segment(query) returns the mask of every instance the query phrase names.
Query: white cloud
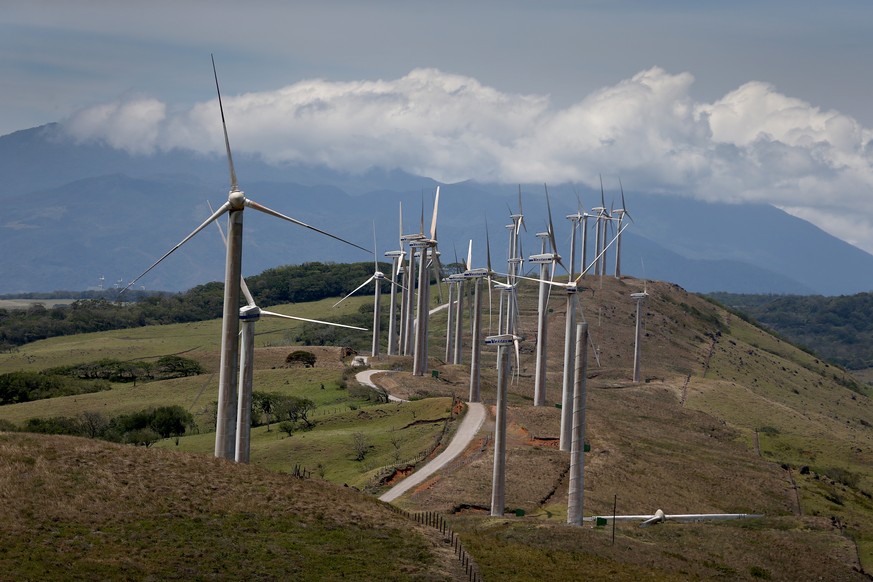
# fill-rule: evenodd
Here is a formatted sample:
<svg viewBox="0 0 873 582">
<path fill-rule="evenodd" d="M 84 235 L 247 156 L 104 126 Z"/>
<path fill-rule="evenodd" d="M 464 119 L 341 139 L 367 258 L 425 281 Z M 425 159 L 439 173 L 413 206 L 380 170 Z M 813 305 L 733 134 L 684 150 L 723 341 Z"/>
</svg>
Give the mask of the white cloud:
<svg viewBox="0 0 873 582">
<path fill-rule="evenodd" d="M 333 82 L 318 79 L 302 81 L 277 90 L 224 97 L 224 104 L 233 151 L 259 154 L 271 162 L 309 162 L 351 171 L 363 171 L 372 166 L 394 167 L 446 181 L 469 179 L 512 182 L 579 182 L 598 188 L 597 175 L 621 175 L 626 191 L 680 193 L 710 200 L 767 202 L 787 209 L 840 237 L 851 231 L 856 245 L 873 252 L 873 201 L 873 132 L 839 111 L 824 111 L 804 101 L 781 94 L 767 83 L 750 82 L 711 103 L 694 102 L 690 91 L 695 79 L 690 73 L 671 74 L 657 67 L 590 94 L 565 109 L 554 107 L 547 96 L 503 93 L 470 77 L 419 68 L 396 80 Z M 71 132 L 82 139 L 96 138 L 138 154 L 177 148 L 222 154 L 224 149 L 216 99 L 178 112 L 153 99 L 141 98 L 81 110 L 65 123 Z"/>
</svg>

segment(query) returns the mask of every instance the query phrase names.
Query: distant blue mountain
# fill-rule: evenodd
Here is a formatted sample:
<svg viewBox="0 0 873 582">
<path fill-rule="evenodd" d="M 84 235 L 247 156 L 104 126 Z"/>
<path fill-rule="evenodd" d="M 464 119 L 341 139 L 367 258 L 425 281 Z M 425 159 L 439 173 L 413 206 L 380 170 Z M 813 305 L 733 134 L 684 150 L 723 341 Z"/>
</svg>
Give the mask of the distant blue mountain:
<svg viewBox="0 0 873 582">
<path fill-rule="evenodd" d="M 97 143 L 75 143 L 55 124 L 0 136 L 0 167 L 6 186 L 0 193 L 6 209 L 1 219 L 0 293 L 96 287 L 102 275 L 106 286 L 133 278 L 209 216 L 208 199 L 215 207 L 226 200 L 228 184 L 226 160 L 182 151 L 136 157 Z M 771 206 L 711 204 L 690 199 L 627 191 L 626 201 L 635 222 L 623 234 L 623 274 L 671 281 L 695 292 L 721 291 L 751 293 L 846 294 L 873 290 L 873 256 Z M 368 248 L 372 246 L 374 222 L 380 254 L 398 248 L 399 206 L 402 201 L 405 233 L 429 229 L 435 181 L 396 170 L 372 170 L 363 176 L 304 166 L 275 167 L 254 158 L 235 159 L 241 188 L 255 201 Z M 474 264 L 484 266 L 486 220 L 495 271 L 505 266 L 509 209 L 518 210 L 517 186 L 466 182 L 442 185 L 438 229 L 443 264 L 465 256 L 469 239 L 474 239 Z M 245 213 L 244 273 L 253 274 L 275 266 L 311 261 L 371 261 L 371 255 L 274 218 L 250 210 Z M 141 281 L 149 289 L 179 290 L 223 277 L 224 250 L 216 229 L 210 228 L 193 239 Z M 522 237 L 525 254 L 541 252 L 535 233 L 547 229 L 543 185 L 522 185 L 526 231 Z M 554 223 L 561 254 L 568 257 L 569 224 L 564 215 L 577 211 L 577 198 L 571 186 L 550 186 Z M 587 207 L 595 206 L 594 193 L 580 192 Z M 608 272 L 612 274 L 614 258 L 610 253 Z M 615 194 L 607 191 L 607 207 Z"/>
</svg>

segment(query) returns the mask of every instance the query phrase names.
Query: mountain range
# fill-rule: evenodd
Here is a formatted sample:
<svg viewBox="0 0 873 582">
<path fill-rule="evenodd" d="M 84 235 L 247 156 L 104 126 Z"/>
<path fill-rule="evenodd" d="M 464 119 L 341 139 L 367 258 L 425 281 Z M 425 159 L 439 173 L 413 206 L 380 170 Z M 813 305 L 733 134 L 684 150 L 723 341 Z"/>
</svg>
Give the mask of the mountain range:
<svg viewBox="0 0 873 582">
<path fill-rule="evenodd" d="M 0 294 L 125 285 L 209 216 L 208 200 L 215 208 L 226 200 L 229 180 L 226 159 L 178 150 L 136 156 L 97 142 L 80 143 L 68 136 L 60 124 L 52 124 L 0 136 L 0 167 L 6 186 L 0 194 L 6 210 L 0 222 L 2 241 Z M 622 236 L 622 274 L 673 282 L 693 292 L 712 292 L 843 295 L 873 290 L 873 256 L 773 206 L 712 203 L 630 189 L 624 195 L 632 221 Z M 403 232 L 429 231 L 436 181 L 397 170 L 373 170 L 361 175 L 308 166 L 272 166 L 253 157 L 235 156 L 240 188 L 256 202 L 370 249 L 375 234 L 379 254 L 398 248 L 399 208 L 403 204 Z M 500 271 L 505 260 L 506 224 L 509 214 L 518 210 L 518 185 L 463 182 L 441 185 L 437 232 L 444 264 L 465 256 L 469 239 L 474 241 L 474 266 L 485 266 L 486 225 L 494 269 Z M 251 210 L 245 214 L 244 273 L 250 275 L 275 266 L 313 261 L 354 262 L 374 260 L 369 253 Z M 217 231 L 209 229 L 193 239 L 137 284 L 149 289 L 182 290 L 202 283 L 224 279 L 224 249 Z M 558 184 L 548 186 L 559 252 L 568 257 L 569 223 L 563 216 L 577 211 L 580 201 L 587 210 L 601 204 L 601 193 Z M 535 234 L 548 228 L 543 184 L 521 184 L 526 231 L 521 237 L 525 255 L 541 252 Z M 621 200 L 617 182 L 604 192 L 603 205 L 618 207 Z M 610 251 L 608 273 L 612 273 L 614 259 Z"/>
</svg>

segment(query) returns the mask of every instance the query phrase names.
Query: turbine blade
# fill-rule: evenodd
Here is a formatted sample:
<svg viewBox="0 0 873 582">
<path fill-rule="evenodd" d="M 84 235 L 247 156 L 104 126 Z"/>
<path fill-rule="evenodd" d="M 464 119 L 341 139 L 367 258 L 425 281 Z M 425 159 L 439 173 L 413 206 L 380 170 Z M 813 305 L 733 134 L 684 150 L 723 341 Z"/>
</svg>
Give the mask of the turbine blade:
<svg viewBox="0 0 873 582">
<path fill-rule="evenodd" d="M 374 244 L 373 249 L 374 261 L 374 265 L 375 271 L 379 271 L 378 259 L 377 250 L 376 236 L 376 232 L 375 219 L 373 222 L 373 240 Z"/>
<path fill-rule="evenodd" d="M 372 251 L 342 238 L 285 215 L 270 209 L 249 199 L 245 199 L 245 205 L 253 209 L 293 223 L 324 235 L 344 243 L 369 253 Z"/>
<path fill-rule="evenodd" d="M 263 310 L 260 311 L 261 315 L 295 320 L 332 326 L 363 331 L 369 331 L 368 329 L 360 327 L 347 325 L 331 322 L 286 315 L 274 312 Z"/>
<path fill-rule="evenodd" d="M 601 208 L 605 209 L 605 202 L 603 184 L 602 179 L 602 175 L 599 174 L 601 190 Z"/>
<path fill-rule="evenodd" d="M 403 248 L 403 244 L 402 240 L 403 234 L 403 222 L 402 203 L 402 199 L 399 203 L 399 236 L 398 240 L 399 244 L 398 248 L 401 249 Z"/>
<path fill-rule="evenodd" d="M 337 306 L 341 303 L 375 279 L 375 276 L 372 276 L 363 283 L 347 295 L 334 304 L 333 307 Z"/>
<path fill-rule="evenodd" d="M 433 208 L 432 219 L 430 230 L 430 236 L 431 240 L 436 240 L 437 226 L 437 221 L 438 211 L 440 192 L 440 187 L 437 185 L 436 190 L 435 199 Z"/>
<path fill-rule="evenodd" d="M 132 286 L 140 279 L 148 273 L 165 259 L 212 222 L 218 219 L 219 217 L 230 209 L 230 203 L 226 202 L 205 221 L 186 237 L 172 248 L 142 273 L 135 278 L 124 288 L 118 293 L 121 294 Z"/>
<path fill-rule="evenodd" d="M 227 155 L 231 185 L 231 191 L 238 191 L 238 185 L 234 167 L 226 124 L 221 97 L 214 57 L 215 56 L 211 54 L 212 63 L 216 88 L 220 110 Z"/>
<path fill-rule="evenodd" d="M 620 177 L 619 179 L 621 194 L 623 215 L 624 213 L 630 219 L 632 223 L 634 222 L 633 218 L 626 208 L 625 198 L 624 196 L 623 187 Z"/>
<path fill-rule="evenodd" d="M 544 183 L 545 194 L 547 203 L 548 217 L 548 227 L 549 241 L 551 246 L 552 252 L 555 256 L 558 264 L 569 274 L 569 271 L 563 263 L 558 254 L 558 252 L 550 205 L 550 199 L 548 192 L 547 185 Z M 552 279 L 554 275 L 554 263 L 553 261 Z"/>
<path fill-rule="evenodd" d="M 472 239 L 470 239 L 468 247 L 468 251 L 466 263 L 465 268 L 466 266 L 466 270 L 468 270 L 472 269 L 472 247 L 473 243 Z"/>
</svg>

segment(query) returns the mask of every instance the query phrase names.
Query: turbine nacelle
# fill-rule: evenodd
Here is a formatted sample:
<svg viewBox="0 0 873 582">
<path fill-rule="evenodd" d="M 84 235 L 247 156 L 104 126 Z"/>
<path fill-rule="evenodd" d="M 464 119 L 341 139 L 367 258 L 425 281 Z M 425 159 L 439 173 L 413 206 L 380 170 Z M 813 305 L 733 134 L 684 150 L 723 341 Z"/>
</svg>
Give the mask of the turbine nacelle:
<svg viewBox="0 0 873 582">
<path fill-rule="evenodd" d="M 555 253 L 544 253 L 542 254 L 532 255 L 528 258 L 528 262 L 532 264 L 548 264 L 560 260 L 561 257 Z"/>
<path fill-rule="evenodd" d="M 229 192 L 228 199 L 228 203 L 231 210 L 242 210 L 246 205 L 247 200 L 242 190 L 234 189 Z"/>
<path fill-rule="evenodd" d="M 259 320 L 261 315 L 261 309 L 255 305 L 247 305 L 240 308 L 239 312 L 239 316 L 240 322 L 254 322 Z"/>
<path fill-rule="evenodd" d="M 477 268 L 473 269 L 469 269 L 461 274 L 465 279 L 489 277 L 491 275 L 491 271 L 486 268 Z"/>
</svg>

